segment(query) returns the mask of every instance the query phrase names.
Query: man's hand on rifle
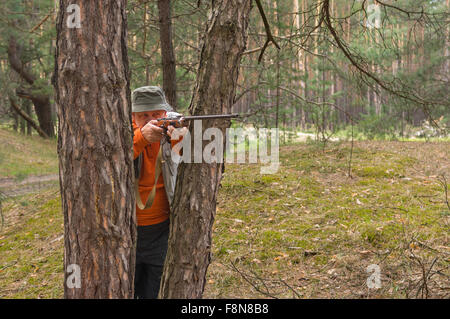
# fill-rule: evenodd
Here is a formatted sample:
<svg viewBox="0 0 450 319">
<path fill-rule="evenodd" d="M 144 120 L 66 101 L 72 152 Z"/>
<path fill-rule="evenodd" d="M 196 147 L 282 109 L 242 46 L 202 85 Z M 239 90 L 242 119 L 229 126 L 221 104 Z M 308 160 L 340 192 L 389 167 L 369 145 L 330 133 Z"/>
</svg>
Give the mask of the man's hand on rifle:
<svg viewBox="0 0 450 319">
<path fill-rule="evenodd" d="M 174 140 L 178 140 L 182 137 L 187 133 L 188 129 L 187 127 L 176 128 L 174 127 L 175 126 L 169 125 L 167 129 L 167 134 L 170 138 Z M 172 137 L 173 134 L 173 139 Z M 175 134 L 174 132 L 175 130 Z"/>
<path fill-rule="evenodd" d="M 158 122 L 155 120 L 150 120 L 145 126 L 141 128 L 141 132 L 145 139 L 150 143 L 160 142 L 163 137 L 165 136 L 164 129 L 158 126 Z M 180 128 L 176 128 L 170 124 L 167 128 L 167 135 L 171 138 L 174 131 L 176 130 L 174 136 L 174 140 L 178 140 L 187 133 L 188 129 L 185 127 Z"/>
<path fill-rule="evenodd" d="M 146 125 L 141 128 L 141 132 L 146 141 L 150 143 L 160 142 L 161 140 L 164 136 L 164 130 L 160 127 L 157 126 L 158 122 L 155 120 L 150 120 Z"/>
</svg>

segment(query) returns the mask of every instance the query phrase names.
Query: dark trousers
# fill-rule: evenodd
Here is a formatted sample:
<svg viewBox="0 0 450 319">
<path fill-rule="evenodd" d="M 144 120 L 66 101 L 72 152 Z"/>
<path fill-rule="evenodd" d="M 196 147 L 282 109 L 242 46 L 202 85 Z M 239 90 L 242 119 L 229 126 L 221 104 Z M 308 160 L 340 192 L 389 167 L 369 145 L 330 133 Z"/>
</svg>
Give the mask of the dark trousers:
<svg viewBox="0 0 450 319">
<path fill-rule="evenodd" d="M 146 226 L 137 226 L 136 268 L 135 275 L 135 299 L 155 299 L 158 295 L 163 268 L 168 246 L 169 228 L 169 218 L 165 221 L 158 224 Z"/>
</svg>

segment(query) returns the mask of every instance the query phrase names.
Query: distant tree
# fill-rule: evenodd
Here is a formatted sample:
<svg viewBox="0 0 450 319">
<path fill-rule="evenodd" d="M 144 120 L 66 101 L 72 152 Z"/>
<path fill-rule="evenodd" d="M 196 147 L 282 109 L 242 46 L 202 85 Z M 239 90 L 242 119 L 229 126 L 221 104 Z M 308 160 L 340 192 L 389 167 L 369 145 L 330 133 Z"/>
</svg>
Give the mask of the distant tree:
<svg viewBox="0 0 450 319">
<path fill-rule="evenodd" d="M 52 104 L 53 92 L 50 82 L 50 74 L 53 68 L 53 41 L 55 33 L 55 26 L 51 22 L 54 15 L 54 0 L 30 0 L 0 2 L 0 88 L 8 100 L 12 93 L 22 99 L 17 101 L 17 105 L 22 105 L 22 109 L 29 118 L 38 123 L 41 130 L 45 132 L 45 136 L 54 136 L 55 111 Z M 22 115 L 14 111 L 14 115 Z M 25 126 L 21 124 L 21 132 Z M 21 123 L 25 123 L 22 118 Z"/>
<path fill-rule="evenodd" d="M 51 96 L 39 82 L 37 76 L 32 71 L 29 66 L 23 62 L 21 51 L 24 49 L 19 44 L 14 36 L 9 37 L 8 54 L 9 61 L 11 68 L 19 74 L 24 83 L 16 89 L 17 96 L 27 99 L 32 101 L 35 107 L 35 111 L 37 115 L 40 127 L 44 131 L 48 137 L 54 137 L 54 123 L 52 117 L 52 112 L 50 100 Z"/>
<path fill-rule="evenodd" d="M 163 81 L 163 89 L 170 105 L 176 109 L 177 105 L 176 82 L 176 70 L 175 57 L 172 40 L 171 6 L 171 0 L 158 0 L 159 20 L 160 35 Z"/>
</svg>

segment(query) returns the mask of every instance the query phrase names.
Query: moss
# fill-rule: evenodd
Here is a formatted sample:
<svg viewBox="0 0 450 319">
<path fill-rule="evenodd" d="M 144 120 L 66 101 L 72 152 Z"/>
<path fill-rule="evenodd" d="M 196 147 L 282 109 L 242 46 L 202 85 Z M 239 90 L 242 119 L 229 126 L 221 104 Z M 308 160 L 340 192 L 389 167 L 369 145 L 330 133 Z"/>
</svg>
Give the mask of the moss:
<svg viewBox="0 0 450 319">
<path fill-rule="evenodd" d="M 317 255 L 313 257 L 314 261 L 315 264 L 318 265 L 324 265 L 328 264 L 329 258 L 327 256 L 321 255 Z"/>
<path fill-rule="evenodd" d="M 39 195 L 27 195 L 20 197 L 29 204 L 25 209 L 24 219 L 13 227 L 8 227 L 0 238 L 1 263 L 0 268 L 0 281 L 4 282 L 6 286 L 14 287 L 8 296 L 15 298 L 61 298 L 63 294 L 63 240 L 53 241 L 63 235 L 63 220 L 61 212 L 60 200 L 54 189 Z M 17 206 L 8 201 L 8 206 L 4 214 L 8 215 L 11 209 L 17 209 Z"/>
<path fill-rule="evenodd" d="M 269 184 L 280 181 L 280 177 L 277 175 L 263 175 L 260 180 L 261 180 L 262 183 Z"/>
<path fill-rule="evenodd" d="M 281 233 L 277 231 L 267 230 L 269 231 L 264 231 L 261 236 L 262 244 L 265 245 L 277 245 L 281 243 L 282 243 L 282 237 L 283 237 Z"/>
<path fill-rule="evenodd" d="M 357 175 L 361 177 L 385 178 L 389 178 L 393 176 L 394 176 L 394 172 L 391 170 L 385 168 L 387 167 L 381 166 L 371 166 L 369 167 L 364 167 L 355 169 L 354 172 Z"/>
<path fill-rule="evenodd" d="M 443 200 L 443 190 L 439 184 L 416 174 L 410 167 L 418 163 L 409 153 L 394 153 L 381 147 L 388 147 L 390 143 L 375 144 L 373 149 L 355 146 L 352 161 L 353 179 L 346 176 L 349 149 L 348 144 L 331 144 L 325 150 L 314 144 L 299 144 L 282 147 L 280 151 L 281 169 L 276 175 L 260 175 L 259 165 L 247 165 L 227 164 L 218 197 L 217 210 L 212 241 L 213 262 L 208 269 L 207 280 L 213 279 L 206 287 L 205 296 L 238 297 L 255 298 L 255 292 L 238 274 L 230 270 L 230 261 L 234 260 L 240 270 L 248 274 L 255 273 L 264 278 L 284 278 L 294 288 L 300 273 L 309 279 L 302 282 L 302 293 L 307 297 L 320 297 L 326 294 L 325 284 L 337 286 L 325 278 L 310 276 L 324 270 L 334 268 L 347 275 L 335 292 L 339 296 L 361 284 L 361 277 L 352 277 L 356 269 L 364 269 L 370 263 L 383 263 L 383 273 L 393 284 L 378 292 L 381 297 L 404 296 L 404 287 L 398 284 L 408 276 L 394 266 L 402 261 L 405 234 L 414 235 L 418 241 L 432 241 L 437 245 L 448 246 L 448 218 L 450 214 Z M 2 294 L 8 298 L 63 297 L 63 240 L 57 240 L 63 233 L 61 203 L 56 189 L 44 194 L 23 196 L 3 203 L 7 222 L 10 214 L 25 213 L 15 227 L 5 229 L 0 235 L 0 281 L 8 290 Z M 435 252 L 423 249 L 415 252 L 423 258 Z M 435 266 L 442 269 L 449 265 L 440 257 Z M 305 257 L 305 251 L 312 251 L 318 254 Z M 292 297 L 288 291 L 279 297 Z M 442 147 L 436 146 L 436 152 L 442 152 Z M 406 181 L 404 175 L 412 179 Z"/>
<path fill-rule="evenodd" d="M 373 227 L 369 226 L 362 230 L 361 233 L 361 238 L 366 241 L 372 245 L 376 247 L 380 247 L 384 240 L 382 233 Z"/>
<path fill-rule="evenodd" d="M 222 277 L 218 284 L 221 288 L 231 288 L 236 287 L 236 285 L 239 281 L 236 276 L 232 275 L 226 275 Z"/>
<path fill-rule="evenodd" d="M 258 251 L 255 258 L 261 262 L 271 262 L 278 256 L 277 252 L 268 250 L 260 250 L 262 251 Z"/>
</svg>

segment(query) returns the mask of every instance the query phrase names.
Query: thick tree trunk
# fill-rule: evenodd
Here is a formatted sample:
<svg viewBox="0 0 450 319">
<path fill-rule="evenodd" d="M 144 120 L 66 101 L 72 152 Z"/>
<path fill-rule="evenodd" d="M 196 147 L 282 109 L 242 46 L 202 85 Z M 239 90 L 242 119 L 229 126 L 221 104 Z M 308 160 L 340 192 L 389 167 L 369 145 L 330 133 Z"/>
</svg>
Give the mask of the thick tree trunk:
<svg viewBox="0 0 450 319">
<path fill-rule="evenodd" d="M 177 107 L 176 84 L 176 73 L 175 56 L 173 48 L 172 37 L 171 10 L 171 0 L 158 0 L 160 35 L 161 51 L 163 71 L 163 89 L 170 105 L 175 109 Z"/>
<path fill-rule="evenodd" d="M 169 240 L 169 247 L 163 273 L 159 298 L 201 298 L 204 291 L 206 272 L 210 262 L 212 227 L 216 210 L 216 199 L 218 188 L 222 175 L 223 163 L 202 164 L 190 164 L 182 163 L 179 168 L 171 221 L 171 230 Z M 217 114 L 230 112 L 234 99 L 238 76 L 240 61 L 246 45 L 251 1 L 247 0 L 223 0 L 213 2 L 211 19 L 210 19 L 202 48 L 196 85 L 190 107 L 190 112 L 195 115 L 206 114 Z M 203 121 L 203 130 L 214 126 L 220 128 L 225 136 L 225 130 L 231 123 L 224 121 Z M 191 124 L 190 130 L 192 138 L 196 138 L 193 134 L 193 128 Z"/>
<path fill-rule="evenodd" d="M 133 163 L 129 74 L 126 43 L 127 32 L 126 17 L 126 0 L 85 1 L 61 0 L 57 24 L 57 49 L 53 82 L 55 87 L 58 119 L 58 148 L 60 172 L 60 186 L 64 216 L 65 242 L 64 264 L 65 268 L 65 298 L 132 298 L 135 261 L 134 243 L 136 237 Z M 66 9 L 72 4 L 80 6 L 81 28 L 68 28 L 66 20 L 71 18 Z M 79 286 L 73 276 L 80 274 Z"/>
</svg>

